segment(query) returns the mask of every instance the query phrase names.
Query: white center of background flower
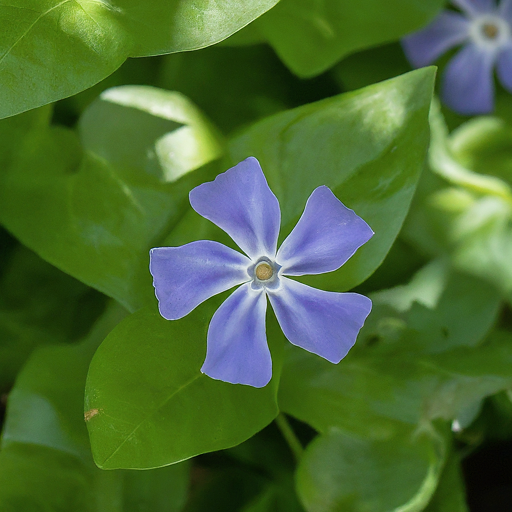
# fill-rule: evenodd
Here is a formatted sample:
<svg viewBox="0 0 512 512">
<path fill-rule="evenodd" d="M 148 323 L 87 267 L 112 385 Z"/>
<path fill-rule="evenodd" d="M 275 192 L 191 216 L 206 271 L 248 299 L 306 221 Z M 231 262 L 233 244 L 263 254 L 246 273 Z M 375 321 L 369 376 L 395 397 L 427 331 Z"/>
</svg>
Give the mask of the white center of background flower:
<svg viewBox="0 0 512 512">
<path fill-rule="evenodd" d="M 496 50 L 500 48 L 504 45 L 510 42 L 511 36 L 511 32 L 509 24 L 504 20 L 497 16 L 489 15 L 476 17 L 473 21 L 470 28 L 470 36 L 476 44 L 489 50 Z"/>
</svg>

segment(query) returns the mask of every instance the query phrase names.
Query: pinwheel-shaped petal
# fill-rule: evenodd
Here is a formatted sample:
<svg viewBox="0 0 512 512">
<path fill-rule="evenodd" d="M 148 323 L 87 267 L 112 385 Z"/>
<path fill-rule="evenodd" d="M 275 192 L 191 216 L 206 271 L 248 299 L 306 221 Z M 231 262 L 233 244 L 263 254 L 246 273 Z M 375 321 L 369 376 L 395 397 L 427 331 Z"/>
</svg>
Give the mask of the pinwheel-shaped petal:
<svg viewBox="0 0 512 512">
<path fill-rule="evenodd" d="M 285 336 L 292 343 L 335 363 L 339 362 L 354 344 L 358 333 L 371 310 L 371 300 L 357 293 L 337 293 L 318 290 L 284 277 L 330 272 L 342 266 L 373 234 L 369 226 L 351 210 L 345 207 L 326 186 L 320 187 L 313 191 L 298 223 L 277 252 L 280 217 L 279 201 L 269 188 L 258 161 L 251 157 L 216 177 L 215 181 L 202 184 L 190 192 L 190 203 L 197 212 L 224 230 L 247 255 L 242 254 L 214 241 L 198 241 L 179 247 L 153 248 L 150 253 L 150 266 L 161 315 L 171 321 L 183 317 L 208 298 L 241 284 L 214 313 L 207 334 L 207 355 L 201 371 L 213 378 L 232 383 L 263 387 L 271 380 L 272 363 L 265 332 L 265 319 L 268 297 Z"/>
</svg>

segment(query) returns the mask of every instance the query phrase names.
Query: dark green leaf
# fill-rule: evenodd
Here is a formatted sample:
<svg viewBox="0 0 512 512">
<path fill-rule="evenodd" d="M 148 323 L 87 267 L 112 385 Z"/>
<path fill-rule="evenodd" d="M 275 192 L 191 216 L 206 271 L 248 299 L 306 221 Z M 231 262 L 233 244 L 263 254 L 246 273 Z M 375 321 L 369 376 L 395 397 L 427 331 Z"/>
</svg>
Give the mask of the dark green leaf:
<svg viewBox="0 0 512 512">
<path fill-rule="evenodd" d="M 62 343 L 76 340 L 83 336 L 103 307 L 103 301 L 100 295 L 45 262 L 24 247 L 18 246 L 11 254 L 3 269 L 3 274 L 0 280 L 0 390 L 8 390 L 13 383 L 17 373 L 34 348 L 40 345 Z"/>
<path fill-rule="evenodd" d="M 95 348 L 105 335 L 127 313 L 116 305 L 101 319 L 86 340 L 74 346 L 44 347 L 36 350 L 20 374 L 9 397 L 0 455 L 0 510 L 60 512 L 96 512 L 103 510 L 178 512 L 183 507 L 188 485 L 188 464 L 181 464 L 151 472 L 104 472 L 95 467 L 92 460 L 83 413 L 83 392 L 87 368 Z"/>
</svg>

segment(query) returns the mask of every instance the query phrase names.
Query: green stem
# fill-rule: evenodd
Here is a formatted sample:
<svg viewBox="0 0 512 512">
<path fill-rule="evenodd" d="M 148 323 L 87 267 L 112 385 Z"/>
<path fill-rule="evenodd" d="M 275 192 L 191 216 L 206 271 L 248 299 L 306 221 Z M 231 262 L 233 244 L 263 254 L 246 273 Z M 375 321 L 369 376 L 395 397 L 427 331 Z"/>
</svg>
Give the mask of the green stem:
<svg viewBox="0 0 512 512">
<path fill-rule="evenodd" d="M 304 450 L 299 440 L 290 425 L 284 414 L 279 413 L 275 421 L 282 434 L 295 458 L 298 463 L 302 456 Z"/>
</svg>

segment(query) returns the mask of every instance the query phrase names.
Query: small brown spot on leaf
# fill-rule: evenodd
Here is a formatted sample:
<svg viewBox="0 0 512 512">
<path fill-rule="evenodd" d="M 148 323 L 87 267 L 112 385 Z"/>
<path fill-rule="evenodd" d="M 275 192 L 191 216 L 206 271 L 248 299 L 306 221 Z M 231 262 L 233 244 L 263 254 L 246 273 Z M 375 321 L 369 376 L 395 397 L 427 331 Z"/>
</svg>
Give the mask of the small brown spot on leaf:
<svg viewBox="0 0 512 512">
<path fill-rule="evenodd" d="M 87 411 L 84 414 L 84 418 L 86 422 L 90 421 L 92 418 L 100 413 L 100 410 L 96 408 L 94 408 Z"/>
</svg>

